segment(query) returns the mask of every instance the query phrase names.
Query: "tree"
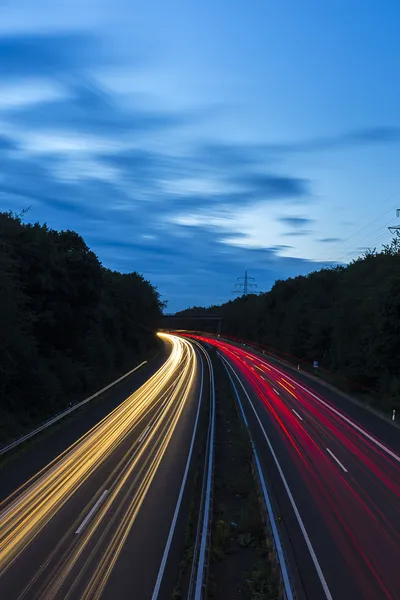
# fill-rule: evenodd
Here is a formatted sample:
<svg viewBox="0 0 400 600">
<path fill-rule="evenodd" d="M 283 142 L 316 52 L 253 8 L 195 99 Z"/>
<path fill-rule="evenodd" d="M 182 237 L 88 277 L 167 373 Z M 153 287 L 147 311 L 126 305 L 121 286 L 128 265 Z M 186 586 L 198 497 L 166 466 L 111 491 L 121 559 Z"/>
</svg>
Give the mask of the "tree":
<svg viewBox="0 0 400 600">
<path fill-rule="evenodd" d="M 0 216 L 0 298 L 2 309 L 0 316 L 0 392 L 2 400 L 0 437 L 13 437 L 24 427 L 41 420 L 66 406 L 70 398 L 79 398 L 89 390 L 95 389 L 130 366 L 156 343 L 154 332 L 163 306 L 158 293 L 152 285 L 137 273 L 123 274 L 104 268 L 79 234 L 70 230 L 58 232 L 40 224 L 23 224 L 22 215 L 2 212 Z"/>
</svg>

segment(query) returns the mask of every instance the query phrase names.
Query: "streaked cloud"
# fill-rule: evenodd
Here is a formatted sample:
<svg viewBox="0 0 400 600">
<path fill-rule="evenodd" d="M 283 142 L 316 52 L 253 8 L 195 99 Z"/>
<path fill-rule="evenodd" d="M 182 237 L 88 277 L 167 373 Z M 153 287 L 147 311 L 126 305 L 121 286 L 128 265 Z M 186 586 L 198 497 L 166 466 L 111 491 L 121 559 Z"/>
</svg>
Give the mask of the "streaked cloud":
<svg viewBox="0 0 400 600">
<path fill-rule="evenodd" d="M 302 230 L 294 230 L 287 232 L 285 232 L 281 235 L 288 237 L 301 237 L 308 236 L 312 234 L 313 234 L 313 230 L 309 229 L 308 230 L 304 229 Z"/>
<path fill-rule="evenodd" d="M 264 145 L 264 152 L 274 155 L 280 154 L 303 153 L 309 153 L 325 151 L 344 150 L 355 147 L 366 146 L 381 144 L 389 144 L 400 143 L 400 127 L 390 126 L 377 126 L 351 131 L 334 136 L 323 137 L 306 140 L 295 141 L 292 143 L 273 143 Z"/>
<path fill-rule="evenodd" d="M 278 220 L 282 223 L 291 227 L 304 227 L 311 224 L 314 220 L 310 218 L 302 217 L 288 217 L 284 216 L 286 217 L 280 217 Z"/>
<path fill-rule="evenodd" d="M 0 78 L 5 78 L 9 81 L 26 77 L 58 77 L 62 78 L 105 60 L 105 55 L 100 44 L 91 35 L 75 32 L 70 33 L 44 34 L 21 34 L 0 36 Z"/>
<path fill-rule="evenodd" d="M 329 237 L 325 238 L 321 238 L 317 240 L 320 242 L 325 243 L 334 243 L 341 242 L 342 240 L 341 238 L 335 237 Z"/>
</svg>

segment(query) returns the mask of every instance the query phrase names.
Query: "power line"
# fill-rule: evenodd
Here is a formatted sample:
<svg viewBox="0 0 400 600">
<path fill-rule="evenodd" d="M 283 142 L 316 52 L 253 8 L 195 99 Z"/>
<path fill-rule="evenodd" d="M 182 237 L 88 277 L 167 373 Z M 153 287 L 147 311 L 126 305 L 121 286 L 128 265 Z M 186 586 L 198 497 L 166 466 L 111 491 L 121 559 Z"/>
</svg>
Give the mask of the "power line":
<svg viewBox="0 0 400 600">
<path fill-rule="evenodd" d="M 379 243 L 379 241 L 384 239 L 388 236 L 387 229 L 388 224 L 393 221 L 391 220 L 386 223 L 382 226 L 368 234 L 360 238 L 355 242 L 348 246 L 341 249 L 341 256 L 333 262 L 339 262 L 351 253 L 352 251 L 356 251 L 359 246 L 367 239 L 373 237 L 373 242 L 368 244 L 369 247 L 372 247 Z M 383 230 L 386 232 L 383 235 L 378 233 Z M 377 239 L 377 234 L 379 235 Z"/>
<path fill-rule="evenodd" d="M 245 275 L 237 278 L 238 283 L 235 284 L 235 287 L 239 289 L 235 289 L 231 292 L 234 293 L 239 294 L 243 296 L 247 296 L 249 292 L 249 288 L 255 288 L 258 286 L 254 283 L 251 283 L 251 281 L 255 281 L 255 277 L 249 277 L 246 269 L 245 274 Z"/>
<path fill-rule="evenodd" d="M 376 235 L 380 231 L 388 229 L 391 234 L 396 233 L 400 231 L 400 225 L 388 225 L 392 222 L 392 218 L 391 220 L 380 227 L 376 230 L 367 235 L 360 239 L 354 244 L 344 249 L 344 254 L 336 260 L 339 262 L 346 258 L 350 253 L 353 249 L 366 239 L 374 235 L 374 241 L 367 246 L 370 248 L 375 248 L 384 241 L 388 241 L 388 234 L 387 230 L 382 236 L 382 233 L 378 234 L 378 238 Z M 396 209 L 396 216 L 399 217 L 400 215 L 400 209 Z"/>
<path fill-rule="evenodd" d="M 377 222 L 396 208 L 397 204 L 381 215 L 365 225 L 343 240 L 326 249 L 318 255 L 316 257 L 314 260 L 318 259 L 327 260 L 329 259 L 324 258 L 327 254 L 330 255 L 331 251 L 339 247 L 340 247 L 339 251 L 343 253 L 343 245 L 349 240 L 366 229 L 370 226 Z M 392 198 L 390 198 L 385 202 L 379 206 L 383 206 L 389 202 Z"/>
<path fill-rule="evenodd" d="M 361 246 L 355 254 L 357 255 L 352 257 L 354 258 L 350 258 L 350 251 L 345 255 L 341 256 L 338 260 L 331 262 L 340 263 L 345 263 L 347 264 L 358 257 L 363 256 L 361 255 L 369 250 L 378 249 L 378 253 L 379 251 L 378 247 L 385 242 L 389 242 L 388 236 L 387 232 L 371 243 L 367 246 L 363 247 Z"/>
</svg>

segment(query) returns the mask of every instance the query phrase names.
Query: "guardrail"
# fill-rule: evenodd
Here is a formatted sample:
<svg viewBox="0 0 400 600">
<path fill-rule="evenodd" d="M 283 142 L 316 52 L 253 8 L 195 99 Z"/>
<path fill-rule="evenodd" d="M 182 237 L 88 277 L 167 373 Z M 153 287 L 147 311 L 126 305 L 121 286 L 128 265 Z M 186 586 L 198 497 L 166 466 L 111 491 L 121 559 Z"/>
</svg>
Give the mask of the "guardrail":
<svg viewBox="0 0 400 600">
<path fill-rule="evenodd" d="M 199 347 L 205 356 L 209 365 L 210 379 L 210 416 L 208 432 L 204 474 L 203 479 L 198 523 L 195 543 L 193 555 L 193 560 L 189 586 L 188 600 L 203 600 L 206 596 L 206 588 L 208 576 L 209 557 L 212 513 L 213 472 L 214 456 L 215 428 L 215 389 L 213 368 L 211 360 L 206 350 L 199 344 L 191 340 L 192 343 Z"/>
<path fill-rule="evenodd" d="M 262 492 L 262 497 L 265 508 L 265 512 L 266 522 L 270 529 L 273 545 L 273 550 L 279 571 L 280 579 L 281 597 L 285 600 L 295 600 L 296 596 L 287 560 L 279 533 L 278 527 L 266 481 L 262 469 L 259 457 L 256 448 L 242 404 L 239 393 L 233 379 L 232 374 L 237 378 L 239 378 L 228 361 L 218 351 L 218 355 L 226 370 L 236 397 L 237 405 L 248 434 L 253 456 L 253 463 L 260 488 Z"/>
<path fill-rule="evenodd" d="M 104 387 L 100 390 L 89 397 L 56 415 L 25 435 L 18 438 L 9 444 L 1 448 L 0 449 L 0 456 L 11 450 L 34 436 L 55 423 L 75 410 L 81 407 L 85 404 L 121 381 L 148 362 L 146 360 L 141 363 L 131 370 L 116 380 Z"/>
</svg>

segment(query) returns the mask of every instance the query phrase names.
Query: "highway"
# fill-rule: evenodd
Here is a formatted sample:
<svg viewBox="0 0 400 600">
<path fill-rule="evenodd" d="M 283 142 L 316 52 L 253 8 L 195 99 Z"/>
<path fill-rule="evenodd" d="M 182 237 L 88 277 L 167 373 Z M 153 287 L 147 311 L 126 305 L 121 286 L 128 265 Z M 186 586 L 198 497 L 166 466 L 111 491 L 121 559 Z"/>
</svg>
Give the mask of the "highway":
<svg viewBox="0 0 400 600">
<path fill-rule="evenodd" d="M 297 588 L 304 598 L 332 600 L 395 600 L 400 598 L 400 456 L 396 447 L 389 442 L 398 431 L 374 415 L 357 407 L 359 420 L 354 420 L 355 407 L 338 394 L 329 391 L 329 399 L 325 396 L 323 386 L 253 351 L 213 338 L 195 336 L 217 347 L 228 364 L 239 391 L 258 453 L 262 457 L 263 469 L 273 491 L 276 512 Z"/>
<path fill-rule="evenodd" d="M 206 374 L 208 368 L 199 351 L 190 342 L 162 333 L 165 343 L 171 346 L 170 356 L 152 377 L 104 418 L 40 471 L 24 483 L 0 504 L 0 597 L 8 600 L 23 599 L 33 600 L 119 598 L 170 598 L 181 556 L 187 507 L 185 497 L 192 454 L 198 434 L 200 409 L 209 393 Z"/>
</svg>

